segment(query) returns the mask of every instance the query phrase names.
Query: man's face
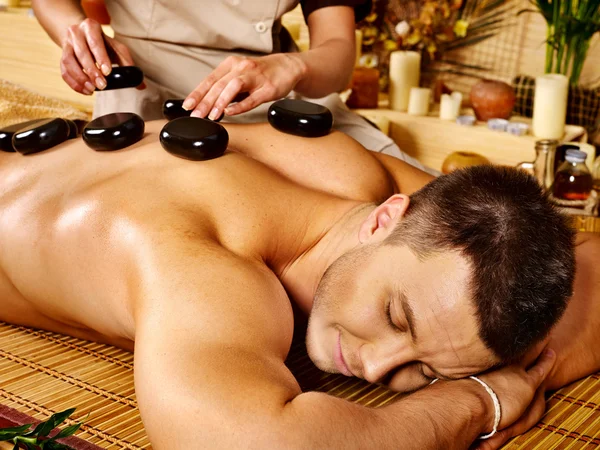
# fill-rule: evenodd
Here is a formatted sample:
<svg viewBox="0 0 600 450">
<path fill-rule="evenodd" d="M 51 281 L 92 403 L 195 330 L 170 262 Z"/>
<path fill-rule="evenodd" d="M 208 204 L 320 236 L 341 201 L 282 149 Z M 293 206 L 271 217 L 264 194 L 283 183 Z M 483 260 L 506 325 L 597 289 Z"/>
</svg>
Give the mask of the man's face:
<svg viewBox="0 0 600 450">
<path fill-rule="evenodd" d="M 368 381 L 388 384 L 392 389 L 402 392 L 411 391 L 429 384 L 432 378 L 460 378 L 478 373 L 497 363 L 497 359 L 478 337 L 474 307 L 469 296 L 470 269 L 466 259 L 455 252 L 441 253 L 421 261 L 406 246 L 370 245 L 350 252 L 340 258 L 328 269 L 317 290 L 307 332 L 307 345 L 309 356 L 321 370 L 363 378 Z"/>
</svg>

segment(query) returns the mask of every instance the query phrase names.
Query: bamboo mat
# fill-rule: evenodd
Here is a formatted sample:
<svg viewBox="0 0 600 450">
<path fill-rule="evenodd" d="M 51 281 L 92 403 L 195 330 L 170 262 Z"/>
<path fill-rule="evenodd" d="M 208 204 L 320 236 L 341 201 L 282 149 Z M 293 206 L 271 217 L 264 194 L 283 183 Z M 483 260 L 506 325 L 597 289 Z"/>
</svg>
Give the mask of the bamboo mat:
<svg viewBox="0 0 600 450">
<path fill-rule="evenodd" d="M 78 411 L 66 423 L 71 424 L 91 413 L 76 436 L 105 449 L 151 449 L 138 412 L 133 379 L 133 355 L 120 349 L 48 332 L 13 326 L 0 322 L 0 404 L 41 420 L 48 418 L 51 414 L 75 406 Z M 514 439 L 505 449 L 591 449 L 600 446 L 600 374 L 594 374 L 556 392 L 547 400 L 548 410 L 540 423 L 527 433 Z M 380 407 L 399 398 L 398 394 L 353 378 L 323 373 L 315 369 L 300 343 L 293 345 L 287 364 L 298 380 L 304 391 L 317 390 L 370 407 Z M 576 219 L 574 224 L 579 230 L 600 231 L 600 219 Z"/>
</svg>

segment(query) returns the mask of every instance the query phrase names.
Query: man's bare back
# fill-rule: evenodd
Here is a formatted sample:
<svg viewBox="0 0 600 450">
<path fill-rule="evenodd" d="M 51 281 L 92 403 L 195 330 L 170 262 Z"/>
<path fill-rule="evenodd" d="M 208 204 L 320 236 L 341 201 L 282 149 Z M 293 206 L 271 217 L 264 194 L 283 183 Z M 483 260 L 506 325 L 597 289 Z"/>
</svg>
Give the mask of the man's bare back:
<svg viewBox="0 0 600 450">
<path fill-rule="evenodd" d="M 229 126 L 231 152 L 216 160 L 194 163 L 173 157 L 160 148 L 157 137 L 163 122 L 151 122 L 143 141 L 117 153 L 97 153 L 87 148 L 79 139 L 38 155 L 0 154 L 0 292 L 2 321 L 46 329 L 121 346 L 136 351 L 136 386 L 146 427 L 155 447 L 173 442 L 177 428 L 165 431 L 164 417 L 194 415 L 204 426 L 202 439 L 227 447 L 227 442 L 245 442 L 241 435 L 253 437 L 248 446 L 259 446 L 266 441 L 246 419 L 249 415 L 265 430 L 287 430 L 288 435 L 268 434 L 272 446 L 321 442 L 340 447 L 347 446 L 343 435 L 318 441 L 334 423 L 319 422 L 290 435 L 298 422 L 309 422 L 318 410 L 328 417 L 350 408 L 350 430 L 372 420 L 372 413 L 312 394 L 300 396 L 300 388 L 283 363 L 290 345 L 294 324 L 288 293 L 305 313 L 309 311 L 319 278 L 299 262 L 322 236 L 362 203 L 382 201 L 397 190 L 410 193 L 428 181 L 430 177 L 413 169 L 373 157 L 345 136 L 335 134 L 313 142 L 274 133 L 266 126 Z M 326 150 L 311 167 L 305 160 L 294 161 L 292 147 L 302 148 L 302 159 Z M 467 425 L 457 418 L 457 429 L 468 427 L 477 435 L 489 422 Z M 458 447 L 474 433 L 463 433 L 449 441 Z M 224 438 L 223 421 L 235 432 Z M 281 408 L 287 411 L 283 419 L 274 420 Z M 398 411 L 395 419 L 402 419 L 409 420 Z M 463 393 L 473 387 L 458 386 Z M 181 441 L 181 448 L 192 448 Z"/>
<path fill-rule="evenodd" d="M 339 214 L 351 205 L 293 183 L 257 162 L 239 153 L 230 152 L 216 160 L 194 163 L 174 157 L 165 152 L 156 141 L 162 122 L 149 123 L 144 141 L 120 152 L 95 152 L 85 146 L 81 140 L 72 140 L 50 151 L 30 157 L 5 153 L 0 154 L 0 244 L 1 274 L 0 295 L 5 303 L 0 313 L 0 320 L 32 326 L 105 342 L 132 349 L 135 333 L 135 280 L 144 276 L 140 271 L 149 263 L 143 260 L 155 252 L 170 252 L 173 245 L 185 247 L 189 242 L 201 243 L 208 255 L 218 246 L 234 257 L 255 262 L 258 271 L 268 278 L 267 267 L 277 262 L 269 260 L 275 243 L 273 231 L 284 223 L 294 223 L 317 207 Z M 274 276 L 272 297 L 286 297 Z M 290 320 L 288 310 L 279 320 Z"/>
</svg>

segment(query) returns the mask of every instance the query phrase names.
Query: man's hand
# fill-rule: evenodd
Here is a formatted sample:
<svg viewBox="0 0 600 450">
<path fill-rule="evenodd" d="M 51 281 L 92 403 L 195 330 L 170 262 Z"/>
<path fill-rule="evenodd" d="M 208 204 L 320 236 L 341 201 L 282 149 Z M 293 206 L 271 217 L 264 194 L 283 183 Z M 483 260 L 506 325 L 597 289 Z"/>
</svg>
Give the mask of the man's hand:
<svg viewBox="0 0 600 450">
<path fill-rule="evenodd" d="M 306 66 L 298 55 L 279 53 L 253 59 L 234 56 L 228 57 L 189 94 L 183 105 L 184 109 L 189 110 L 194 109 L 191 115 L 203 118 L 207 116 L 212 120 L 216 119 L 224 112 L 228 115 L 236 115 L 250 110 L 263 103 L 284 97 L 290 92 L 306 73 Z M 247 92 L 249 96 L 241 102 L 229 106 L 237 94 Z"/>
<path fill-rule="evenodd" d="M 135 65 L 127 47 L 123 44 L 104 34 L 99 23 L 88 18 L 78 24 L 69 26 L 62 42 L 63 53 L 60 61 L 61 73 L 64 80 L 74 91 L 87 95 L 91 95 L 97 87 L 100 91 L 106 87 L 106 81 L 105 76 L 111 73 L 112 61 L 122 66 L 128 66 Z"/>
<path fill-rule="evenodd" d="M 516 364 L 479 377 L 492 388 L 500 400 L 502 416 L 498 433 L 488 440 L 481 441 L 477 448 L 485 450 L 495 450 L 505 443 L 510 438 L 526 431 L 536 424 L 543 415 L 545 410 L 545 403 L 544 394 L 545 388 L 543 382 L 551 371 L 557 357 L 553 350 L 545 349 L 532 367 L 526 368 L 526 363 Z M 493 419 L 493 409 L 491 405 L 488 411 L 492 411 L 492 421 Z"/>
</svg>

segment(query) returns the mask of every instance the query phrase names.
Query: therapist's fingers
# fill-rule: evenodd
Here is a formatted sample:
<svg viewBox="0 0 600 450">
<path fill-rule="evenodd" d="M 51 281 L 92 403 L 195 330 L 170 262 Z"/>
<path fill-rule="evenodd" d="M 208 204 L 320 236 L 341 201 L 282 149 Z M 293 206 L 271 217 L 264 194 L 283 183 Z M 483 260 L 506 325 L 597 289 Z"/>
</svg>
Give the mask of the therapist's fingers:
<svg viewBox="0 0 600 450">
<path fill-rule="evenodd" d="M 194 109 L 195 116 L 201 117 L 205 117 L 210 114 L 216 101 L 231 79 L 239 75 L 256 67 L 256 63 L 251 59 L 234 56 L 228 57 L 195 88 L 188 96 L 184 102 L 183 106 L 185 110 L 190 110 Z"/>
<path fill-rule="evenodd" d="M 230 116 L 243 113 L 251 110 L 264 103 L 279 97 L 276 88 L 271 82 L 264 82 L 256 89 L 250 86 L 250 82 L 245 83 L 242 76 L 242 84 L 248 86 L 247 90 L 251 92 L 247 98 L 237 103 L 227 106 L 224 111 L 226 115 Z"/>
<path fill-rule="evenodd" d="M 101 73 L 106 76 L 111 72 L 111 62 L 105 45 L 104 36 L 101 26 L 96 20 L 86 19 L 79 25 L 84 34 L 89 48 L 94 58 L 96 66 L 100 69 Z"/>
<path fill-rule="evenodd" d="M 195 109 L 199 117 L 206 117 L 210 111 L 210 105 L 202 104 L 201 102 L 214 85 L 224 77 L 231 72 L 232 66 L 236 63 L 237 59 L 236 57 L 228 57 L 211 72 L 187 97 L 184 102 L 183 107 L 184 109 L 189 110 Z"/>
<path fill-rule="evenodd" d="M 225 76 L 215 83 L 209 91 L 204 96 L 191 115 L 194 117 L 207 117 L 212 120 L 214 120 L 220 116 L 227 104 L 221 107 L 217 107 L 217 101 L 220 99 L 223 92 L 229 84 L 236 76 L 235 74 L 231 73 Z"/>
<path fill-rule="evenodd" d="M 60 63 L 61 74 L 64 81 L 75 91 L 87 95 L 91 95 L 95 89 L 95 87 L 90 81 L 88 76 L 84 74 L 76 58 L 73 50 L 70 44 L 66 44 L 63 50 Z"/>
<path fill-rule="evenodd" d="M 85 73 L 93 84 L 99 89 L 106 87 L 106 82 L 101 72 L 96 66 L 95 60 L 88 46 L 87 39 L 79 25 L 68 27 L 68 42 L 73 48 L 77 60 L 84 73 Z"/>
</svg>

